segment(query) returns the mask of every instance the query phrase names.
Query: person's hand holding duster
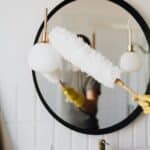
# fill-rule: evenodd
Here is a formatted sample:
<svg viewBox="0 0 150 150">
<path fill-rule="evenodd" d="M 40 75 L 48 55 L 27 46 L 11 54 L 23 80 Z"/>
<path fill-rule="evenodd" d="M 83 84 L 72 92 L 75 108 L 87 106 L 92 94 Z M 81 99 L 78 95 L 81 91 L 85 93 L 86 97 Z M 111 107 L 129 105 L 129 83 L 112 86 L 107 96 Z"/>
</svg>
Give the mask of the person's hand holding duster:
<svg viewBox="0 0 150 150">
<path fill-rule="evenodd" d="M 134 100 L 141 106 L 145 114 L 150 114 L 150 95 L 136 95 L 135 97 L 134 95 Z"/>
</svg>

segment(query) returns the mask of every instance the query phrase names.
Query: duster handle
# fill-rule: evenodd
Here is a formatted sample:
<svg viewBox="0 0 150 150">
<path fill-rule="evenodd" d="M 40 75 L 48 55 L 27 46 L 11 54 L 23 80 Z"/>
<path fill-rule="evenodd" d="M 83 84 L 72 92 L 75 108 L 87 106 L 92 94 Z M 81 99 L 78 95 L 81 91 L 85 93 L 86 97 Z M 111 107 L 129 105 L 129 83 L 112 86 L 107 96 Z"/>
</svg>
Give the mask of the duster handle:
<svg viewBox="0 0 150 150">
<path fill-rule="evenodd" d="M 47 27 L 48 15 L 48 8 L 46 8 L 45 11 L 45 15 L 44 24 L 44 28 L 42 42 L 44 43 L 48 43 L 49 42 L 48 35 Z"/>
<path fill-rule="evenodd" d="M 134 97 L 135 96 L 139 94 L 132 89 L 120 79 L 116 79 L 115 84 L 119 86 L 125 90 Z"/>
</svg>

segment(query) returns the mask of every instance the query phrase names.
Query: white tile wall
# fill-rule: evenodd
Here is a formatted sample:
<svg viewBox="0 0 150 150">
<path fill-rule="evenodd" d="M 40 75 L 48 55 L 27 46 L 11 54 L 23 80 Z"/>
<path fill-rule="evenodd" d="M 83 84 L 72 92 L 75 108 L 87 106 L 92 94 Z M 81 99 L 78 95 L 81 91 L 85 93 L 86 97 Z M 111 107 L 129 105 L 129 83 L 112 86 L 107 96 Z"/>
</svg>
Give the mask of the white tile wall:
<svg viewBox="0 0 150 150">
<path fill-rule="evenodd" d="M 64 127 L 55 121 L 47 112 L 41 104 L 34 91 L 30 70 L 28 69 L 27 60 L 28 51 L 32 45 L 33 39 L 40 24 L 43 16 L 43 10 L 48 4 L 51 8 L 61 0 L 26 0 L 22 1 L 18 0 L 6 0 L 4 1 L 0 1 L 0 46 L 0 104 L 0 111 L 5 120 L 2 120 L 10 138 L 12 148 L 7 148 L 7 150 L 70 150 L 98 150 L 98 141 L 103 138 L 104 138 L 110 143 L 109 150 L 150 150 L 150 117 L 142 116 L 129 126 L 117 132 L 111 134 L 99 136 L 90 136 L 79 134 Z M 150 25 L 150 0 L 126 0 L 129 2 L 140 11 Z"/>
</svg>

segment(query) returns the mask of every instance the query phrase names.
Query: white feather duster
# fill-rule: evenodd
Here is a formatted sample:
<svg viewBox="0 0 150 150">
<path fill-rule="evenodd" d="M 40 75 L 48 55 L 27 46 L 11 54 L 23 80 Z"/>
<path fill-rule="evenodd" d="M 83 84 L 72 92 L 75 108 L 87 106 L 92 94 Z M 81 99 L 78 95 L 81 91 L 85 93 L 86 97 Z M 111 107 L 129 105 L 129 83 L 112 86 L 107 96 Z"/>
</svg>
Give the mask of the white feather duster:
<svg viewBox="0 0 150 150">
<path fill-rule="evenodd" d="M 42 74 L 49 82 L 54 84 L 58 84 L 60 79 L 61 79 L 61 74 L 62 70 L 58 69 L 52 72 L 46 73 L 42 73 Z"/>
<path fill-rule="evenodd" d="M 81 69 L 81 71 L 85 72 L 94 78 L 105 86 L 110 87 L 114 87 L 114 83 L 117 78 L 120 78 L 121 72 L 121 70 L 116 66 L 115 66 L 99 52 L 96 50 L 95 50 L 86 44 L 84 43 L 82 39 L 76 36 L 76 34 L 74 34 L 67 30 L 61 27 L 55 27 L 49 34 L 52 46 L 53 47 L 61 54 L 64 58 L 65 59 Z"/>
</svg>

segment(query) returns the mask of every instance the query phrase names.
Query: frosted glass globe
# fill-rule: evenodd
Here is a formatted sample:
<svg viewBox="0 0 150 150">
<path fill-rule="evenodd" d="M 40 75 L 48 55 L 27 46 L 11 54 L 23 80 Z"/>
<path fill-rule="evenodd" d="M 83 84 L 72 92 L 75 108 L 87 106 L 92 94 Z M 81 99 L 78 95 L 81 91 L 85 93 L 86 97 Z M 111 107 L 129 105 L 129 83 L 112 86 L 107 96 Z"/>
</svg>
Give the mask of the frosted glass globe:
<svg viewBox="0 0 150 150">
<path fill-rule="evenodd" d="M 29 55 L 29 65 L 32 70 L 44 73 L 52 72 L 57 69 L 61 66 L 61 58 L 59 54 L 53 49 L 49 43 L 37 43 L 37 44 L 33 46 Z"/>
<path fill-rule="evenodd" d="M 120 66 L 123 71 L 128 72 L 132 72 L 137 71 L 141 68 L 142 64 L 142 60 L 140 56 L 137 52 L 128 52 L 124 53 L 121 57 L 120 62 Z"/>
</svg>

